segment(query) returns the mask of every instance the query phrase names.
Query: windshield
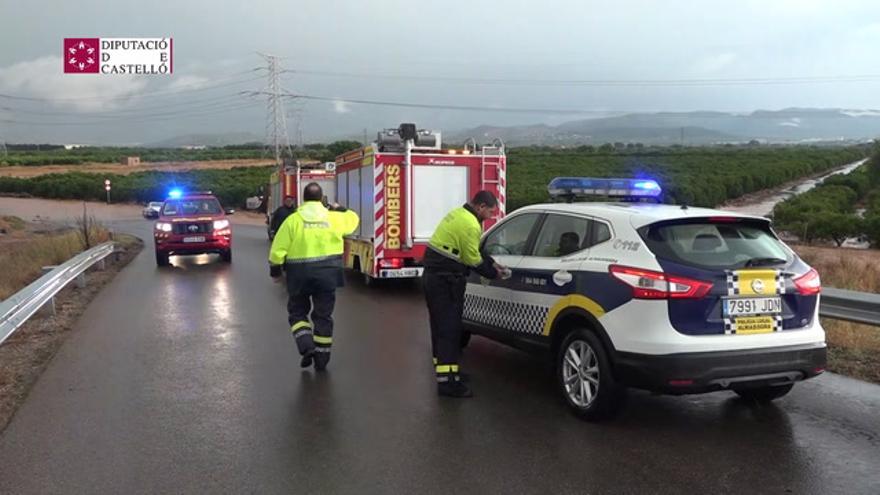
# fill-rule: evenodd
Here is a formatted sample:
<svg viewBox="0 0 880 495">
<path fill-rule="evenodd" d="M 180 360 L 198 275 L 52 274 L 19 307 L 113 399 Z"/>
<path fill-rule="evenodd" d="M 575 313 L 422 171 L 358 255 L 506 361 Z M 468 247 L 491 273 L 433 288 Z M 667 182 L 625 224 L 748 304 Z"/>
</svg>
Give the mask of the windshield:
<svg viewBox="0 0 880 495">
<path fill-rule="evenodd" d="M 212 215 L 218 214 L 222 212 L 219 202 L 213 198 L 203 198 L 201 199 L 192 199 L 172 200 L 164 202 L 163 215 L 168 216 Z"/>
<path fill-rule="evenodd" d="M 759 221 L 732 221 L 692 220 L 689 221 L 663 222 L 642 228 L 640 232 L 648 247 L 658 258 L 686 265 L 710 269 L 733 269 L 747 267 L 788 265 L 793 259 L 789 251 L 776 237 L 770 229 L 768 223 Z"/>
</svg>

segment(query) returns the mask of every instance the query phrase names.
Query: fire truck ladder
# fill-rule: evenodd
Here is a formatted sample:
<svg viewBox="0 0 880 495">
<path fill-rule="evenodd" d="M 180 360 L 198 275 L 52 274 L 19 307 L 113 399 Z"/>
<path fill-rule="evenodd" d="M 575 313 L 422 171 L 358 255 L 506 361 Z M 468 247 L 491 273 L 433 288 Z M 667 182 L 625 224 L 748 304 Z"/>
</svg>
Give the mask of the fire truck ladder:
<svg viewBox="0 0 880 495">
<path fill-rule="evenodd" d="M 483 147 L 481 151 L 481 189 L 485 190 L 488 185 L 494 185 L 497 187 L 500 183 L 501 172 L 500 169 L 504 149 L 504 145 L 497 139 L 492 145 Z"/>
</svg>

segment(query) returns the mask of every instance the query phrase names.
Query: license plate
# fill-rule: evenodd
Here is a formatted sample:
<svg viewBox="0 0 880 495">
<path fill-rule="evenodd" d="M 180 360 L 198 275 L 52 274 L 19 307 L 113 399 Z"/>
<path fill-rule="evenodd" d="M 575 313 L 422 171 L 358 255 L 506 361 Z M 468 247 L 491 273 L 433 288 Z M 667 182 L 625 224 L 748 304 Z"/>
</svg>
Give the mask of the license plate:
<svg viewBox="0 0 880 495">
<path fill-rule="evenodd" d="M 734 318 L 735 334 L 742 335 L 772 333 L 775 328 L 775 318 L 771 316 L 749 316 Z"/>
<path fill-rule="evenodd" d="M 405 269 L 389 270 L 380 270 L 380 278 L 412 278 L 421 276 L 422 270 L 419 268 L 403 268 Z"/>
<path fill-rule="evenodd" d="M 184 237 L 183 240 L 184 243 L 192 243 L 205 242 L 205 237 L 203 236 L 193 236 L 189 237 Z"/>
<path fill-rule="evenodd" d="M 782 307 L 781 298 L 777 297 L 770 297 L 768 298 L 746 298 L 724 299 L 723 304 L 723 313 L 725 317 L 730 316 L 773 314 L 778 314 L 782 312 Z"/>
</svg>

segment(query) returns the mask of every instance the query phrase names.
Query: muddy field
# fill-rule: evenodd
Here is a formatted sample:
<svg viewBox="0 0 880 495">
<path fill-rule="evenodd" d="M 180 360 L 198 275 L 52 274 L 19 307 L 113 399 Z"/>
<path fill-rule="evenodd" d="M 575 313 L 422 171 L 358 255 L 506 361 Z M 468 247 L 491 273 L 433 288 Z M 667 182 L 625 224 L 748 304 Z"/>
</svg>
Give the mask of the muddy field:
<svg viewBox="0 0 880 495">
<path fill-rule="evenodd" d="M 136 166 L 108 163 L 92 163 L 76 165 L 13 166 L 0 167 L 0 176 L 24 178 L 34 177 L 49 174 L 70 172 L 74 171 L 88 173 L 126 175 L 138 172 L 155 170 L 165 172 L 180 172 L 194 170 L 221 169 L 229 169 L 237 167 L 259 167 L 271 165 L 271 159 L 236 159 L 234 160 L 199 161 L 153 162 L 146 162 Z"/>
</svg>

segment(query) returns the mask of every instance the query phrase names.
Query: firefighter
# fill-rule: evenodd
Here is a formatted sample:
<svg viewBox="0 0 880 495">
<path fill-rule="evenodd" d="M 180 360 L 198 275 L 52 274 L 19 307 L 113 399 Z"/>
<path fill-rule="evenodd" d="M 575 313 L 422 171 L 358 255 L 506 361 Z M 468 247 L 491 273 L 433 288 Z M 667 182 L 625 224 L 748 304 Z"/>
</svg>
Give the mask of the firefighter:
<svg viewBox="0 0 880 495">
<path fill-rule="evenodd" d="M 450 211 L 440 223 L 430 240 L 424 259 L 425 270 L 424 275 L 425 292 L 430 321 L 432 348 L 439 395 L 453 397 L 469 397 L 473 395 L 469 387 L 463 382 L 458 363 L 461 351 L 462 319 L 465 292 L 468 274 L 472 270 L 487 278 L 493 279 L 506 273 L 506 268 L 494 262 L 492 258 L 480 253 L 479 246 L 482 229 L 482 222 L 492 217 L 497 209 L 497 200 L 490 191 L 479 191 L 468 204 Z"/>
<path fill-rule="evenodd" d="M 277 234 L 278 230 L 286 218 L 296 211 L 296 198 L 293 196 L 285 196 L 282 205 L 277 208 L 271 215 L 270 231 L 273 236 Z"/>
<path fill-rule="evenodd" d="M 291 331 L 301 356 L 301 367 L 306 368 L 314 364 L 316 370 L 323 371 L 329 363 L 333 329 L 332 313 L 335 303 L 335 289 L 343 285 L 343 237 L 353 232 L 357 227 L 359 220 L 355 212 L 333 203 L 329 209 L 322 204 L 323 191 L 317 183 L 310 183 L 304 188 L 302 205 L 282 223 L 273 241 L 269 255 L 270 275 L 276 280 L 280 280 L 283 263 L 286 268 L 286 279 L 289 297 L 288 302 L 288 319 Z"/>
</svg>

